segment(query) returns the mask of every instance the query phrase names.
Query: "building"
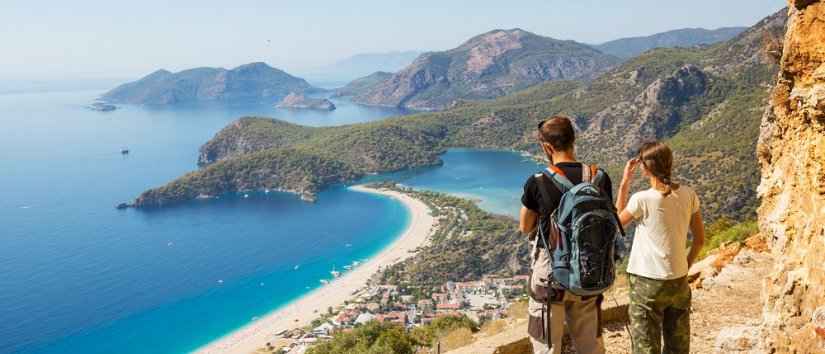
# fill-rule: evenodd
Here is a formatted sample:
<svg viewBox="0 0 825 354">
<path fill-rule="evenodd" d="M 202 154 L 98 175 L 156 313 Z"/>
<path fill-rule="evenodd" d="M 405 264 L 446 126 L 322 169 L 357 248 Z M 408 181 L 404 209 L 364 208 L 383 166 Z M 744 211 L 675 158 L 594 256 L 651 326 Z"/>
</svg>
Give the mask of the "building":
<svg viewBox="0 0 825 354">
<path fill-rule="evenodd" d="M 426 314 L 432 313 L 434 309 L 434 302 L 431 300 L 427 299 L 423 299 L 418 301 L 417 306 L 421 313 Z"/>
</svg>

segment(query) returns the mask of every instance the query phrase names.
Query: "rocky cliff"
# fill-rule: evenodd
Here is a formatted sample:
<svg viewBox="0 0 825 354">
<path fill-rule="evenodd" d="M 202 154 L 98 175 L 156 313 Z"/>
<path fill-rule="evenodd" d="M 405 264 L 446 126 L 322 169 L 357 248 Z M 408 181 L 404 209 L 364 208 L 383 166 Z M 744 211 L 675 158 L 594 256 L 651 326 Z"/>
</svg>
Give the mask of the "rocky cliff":
<svg viewBox="0 0 825 354">
<path fill-rule="evenodd" d="M 764 117 L 758 153 L 762 169 L 762 180 L 759 188 L 762 204 L 758 211 L 761 231 L 769 237 L 776 263 L 763 288 L 764 312 L 764 335 L 767 352 L 784 353 L 825 353 L 825 327 L 818 337 L 813 319 L 815 310 L 825 308 L 825 0 L 790 0 L 790 17 L 781 58 L 781 70 L 772 97 L 772 107 Z"/>
<path fill-rule="evenodd" d="M 292 92 L 304 93 L 314 88 L 304 80 L 272 67 L 264 63 L 251 63 L 228 70 L 223 68 L 196 68 L 174 73 L 164 70 L 158 70 L 137 81 L 121 85 L 103 95 L 101 99 L 108 102 L 119 103 L 157 105 L 171 105 L 185 103 L 210 102 L 239 102 L 272 103 Z"/>
<path fill-rule="evenodd" d="M 440 110 L 448 107 L 457 99 L 488 99 L 497 97 L 547 81 L 555 80 L 592 78 L 618 62 L 618 58 L 604 54 L 586 45 L 572 41 L 563 41 L 540 36 L 520 29 L 496 30 L 474 37 L 458 47 L 447 51 L 424 53 L 406 68 L 355 96 L 353 101 L 371 105 L 402 107 L 417 110 Z"/>
</svg>

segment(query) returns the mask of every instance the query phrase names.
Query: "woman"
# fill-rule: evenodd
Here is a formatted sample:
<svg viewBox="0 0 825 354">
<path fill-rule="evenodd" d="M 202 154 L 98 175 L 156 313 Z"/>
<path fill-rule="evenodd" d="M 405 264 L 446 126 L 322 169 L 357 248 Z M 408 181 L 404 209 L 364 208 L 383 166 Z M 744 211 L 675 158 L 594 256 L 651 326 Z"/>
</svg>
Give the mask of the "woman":
<svg viewBox="0 0 825 354">
<path fill-rule="evenodd" d="M 630 293 L 629 313 L 631 325 L 633 353 L 689 353 L 690 335 L 689 315 L 691 302 L 691 293 L 686 277 L 690 266 L 694 261 L 704 242 L 704 227 L 700 211 L 700 203 L 694 190 L 687 186 L 674 183 L 671 177 L 673 158 L 670 148 L 661 142 L 643 143 L 638 157 L 627 162 L 619 189 L 616 205 L 621 223 L 626 225 L 635 220 L 638 224 L 633 242 L 627 271 L 629 275 Z M 641 165 L 642 174 L 649 179 L 650 188 L 636 193 L 626 202 L 630 187 L 636 170 Z M 686 248 L 688 230 L 693 234 L 693 240 L 689 253 Z"/>
</svg>

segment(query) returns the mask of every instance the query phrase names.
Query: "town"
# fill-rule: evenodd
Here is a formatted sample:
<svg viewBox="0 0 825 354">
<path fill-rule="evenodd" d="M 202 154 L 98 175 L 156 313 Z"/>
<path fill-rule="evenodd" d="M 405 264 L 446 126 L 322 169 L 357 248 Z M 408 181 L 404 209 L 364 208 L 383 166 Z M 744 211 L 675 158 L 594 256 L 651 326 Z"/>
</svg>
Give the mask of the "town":
<svg viewBox="0 0 825 354">
<path fill-rule="evenodd" d="M 512 277 L 485 276 L 481 280 L 464 282 L 447 282 L 430 290 L 427 296 L 413 296 L 409 290 L 395 285 L 371 285 L 353 293 L 349 301 L 336 308 L 330 308 L 309 326 L 290 330 L 283 330 L 274 334 L 274 340 L 268 342 L 266 348 L 268 352 L 291 354 L 302 354 L 311 346 L 321 341 L 331 339 L 334 334 L 340 331 L 349 331 L 358 326 L 366 324 L 371 321 L 388 322 L 410 329 L 431 323 L 434 319 L 447 316 L 466 317 L 476 323 L 481 323 L 506 317 L 508 309 L 512 303 L 525 297 L 528 275 L 517 275 Z"/>
</svg>

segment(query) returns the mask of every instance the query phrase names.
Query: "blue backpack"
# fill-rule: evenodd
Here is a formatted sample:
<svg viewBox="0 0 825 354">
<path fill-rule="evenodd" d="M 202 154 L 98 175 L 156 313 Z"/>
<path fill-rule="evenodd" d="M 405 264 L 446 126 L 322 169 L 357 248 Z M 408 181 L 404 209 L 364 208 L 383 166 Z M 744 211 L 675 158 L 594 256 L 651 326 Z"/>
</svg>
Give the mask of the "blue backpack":
<svg viewBox="0 0 825 354">
<path fill-rule="evenodd" d="M 544 247 L 551 252 L 550 259 L 551 287 L 564 290 L 579 296 L 591 296 L 601 294 L 611 286 L 615 279 L 615 246 L 617 234 L 625 235 L 612 201 L 600 187 L 606 176 L 605 172 L 595 167 L 582 164 L 582 183 L 575 185 L 567 178 L 562 170 L 555 166 L 546 169 L 542 172 L 550 179 L 562 194 L 558 207 L 551 215 L 542 215 L 539 224 L 540 239 L 545 242 Z M 540 180 L 538 184 L 543 199 L 549 200 L 549 194 Z"/>
</svg>

